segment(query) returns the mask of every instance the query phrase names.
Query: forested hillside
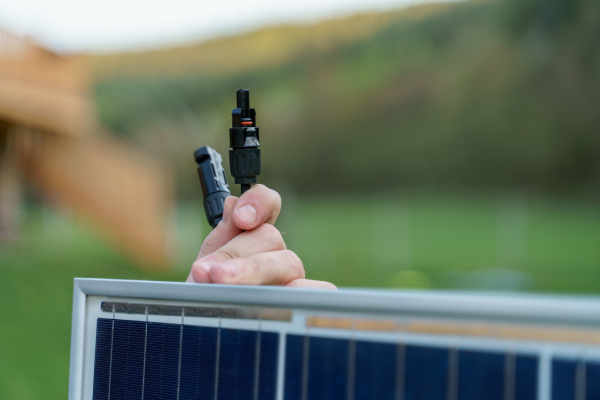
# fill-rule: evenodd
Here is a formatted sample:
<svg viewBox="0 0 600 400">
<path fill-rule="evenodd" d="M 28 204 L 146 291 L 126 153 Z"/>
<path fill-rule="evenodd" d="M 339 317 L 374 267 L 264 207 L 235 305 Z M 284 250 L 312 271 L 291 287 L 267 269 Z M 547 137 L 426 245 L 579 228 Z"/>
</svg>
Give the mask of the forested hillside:
<svg viewBox="0 0 600 400">
<path fill-rule="evenodd" d="M 600 3 L 593 0 L 490 0 L 416 8 L 377 16 L 371 15 L 320 25 L 278 29 L 210 42 L 204 67 L 202 45 L 186 47 L 182 59 L 167 51 L 125 56 L 127 67 L 119 71 L 117 58 L 96 58 L 98 77 L 96 90 L 102 122 L 177 165 L 182 195 L 197 185 L 191 153 L 198 147 L 208 143 L 224 153 L 228 145 L 229 116 L 235 102 L 234 89 L 250 88 L 252 105 L 257 109 L 263 149 L 264 183 L 290 186 L 302 193 L 345 192 L 415 188 L 435 188 L 491 190 L 502 189 L 599 195 L 600 185 L 600 51 Z M 152 56 L 161 68 L 145 68 Z M 220 42 L 224 48 L 221 61 L 215 61 Z M 135 67 L 137 58 L 140 75 L 134 76 Z"/>
</svg>

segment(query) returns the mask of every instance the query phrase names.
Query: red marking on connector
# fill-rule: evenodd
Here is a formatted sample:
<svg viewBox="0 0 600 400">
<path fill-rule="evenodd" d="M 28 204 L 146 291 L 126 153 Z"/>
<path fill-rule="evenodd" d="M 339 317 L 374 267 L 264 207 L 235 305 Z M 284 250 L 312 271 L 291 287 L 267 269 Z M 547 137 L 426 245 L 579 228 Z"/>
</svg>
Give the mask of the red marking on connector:
<svg viewBox="0 0 600 400">
<path fill-rule="evenodd" d="M 242 121 L 241 124 L 243 126 L 251 126 L 253 124 L 252 121 Z"/>
</svg>

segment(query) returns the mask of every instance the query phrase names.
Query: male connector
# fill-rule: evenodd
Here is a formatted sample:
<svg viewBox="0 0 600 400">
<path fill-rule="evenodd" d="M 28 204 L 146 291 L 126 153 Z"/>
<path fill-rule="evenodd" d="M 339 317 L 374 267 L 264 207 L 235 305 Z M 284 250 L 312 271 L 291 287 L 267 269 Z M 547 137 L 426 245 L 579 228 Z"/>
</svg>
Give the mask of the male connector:
<svg viewBox="0 0 600 400">
<path fill-rule="evenodd" d="M 204 207 L 207 219 L 211 227 L 215 228 L 218 223 L 222 220 L 223 216 L 225 198 L 231 195 L 224 170 L 222 166 L 222 158 L 220 154 L 209 146 L 205 146 L 198 149 L 194 154 L 195 159 L 198 165 L 198 172 L 204 197 Z"/>
<path fill-rule="evenodd" d="M 237 108 L 233 109 L 232 114 L 232 126 L 229 130 L 230 138 L 230 144 L 229 157 L 231 174 L 234 178 L 236 184 L 240 184 L 242 194 L 250 188 L 252 184 L 257 182 L 257 178 L 261 171 L 261 153 L 259 139 L 259 129 L 256 125 L 256 113 L 255 109 L 249 107 L 249 90 L 245 89 L 240 89 L 236 91 L 237 101 Z"/>
</svg>

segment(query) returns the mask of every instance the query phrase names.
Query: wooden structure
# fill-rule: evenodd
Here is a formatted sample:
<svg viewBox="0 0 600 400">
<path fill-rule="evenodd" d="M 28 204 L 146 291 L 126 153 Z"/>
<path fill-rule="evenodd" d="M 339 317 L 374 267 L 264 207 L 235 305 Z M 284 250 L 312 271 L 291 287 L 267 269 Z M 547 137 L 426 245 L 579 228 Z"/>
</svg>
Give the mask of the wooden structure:
<svg viewBox="0 0 600 400">
<path fill-rule="evenodd" d="M 156 160 L 139 150 L 132 144 L 102 130 L 95 119 L 94 104 L 90 91 L 85 58 L 80 56 L 62 56 L 37 45 L 25 39 L 0 30 L 0 239 L 15 229 L 20 182 L 25 179 L 37 187 L 52 201 L 67 207 L 95 224 L 109 241 L 146 267 L 162 268 L 168 265 L 167 256 L 168 228 L 173 200 L 173 188 L 170 176 Z"/>
</svg>

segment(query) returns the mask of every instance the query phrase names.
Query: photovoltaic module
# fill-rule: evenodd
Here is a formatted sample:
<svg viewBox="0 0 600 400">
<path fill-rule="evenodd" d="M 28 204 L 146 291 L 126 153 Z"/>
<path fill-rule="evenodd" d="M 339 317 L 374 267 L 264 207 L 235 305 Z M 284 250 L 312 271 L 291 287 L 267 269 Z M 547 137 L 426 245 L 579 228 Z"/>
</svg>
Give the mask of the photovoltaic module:
<svg viewBox="0 0 600 400">
<path fill-rule="evenodd" d="M 69 399 L 103 400 L 132 399 L 245 399 L 276 400 L 340 399 L 525 400 L 600 399 L 600 303 L 599 299 L 406 291 L 345 290 L 335 291 L 138 281 L 75 279 Z"/>
</svg>

